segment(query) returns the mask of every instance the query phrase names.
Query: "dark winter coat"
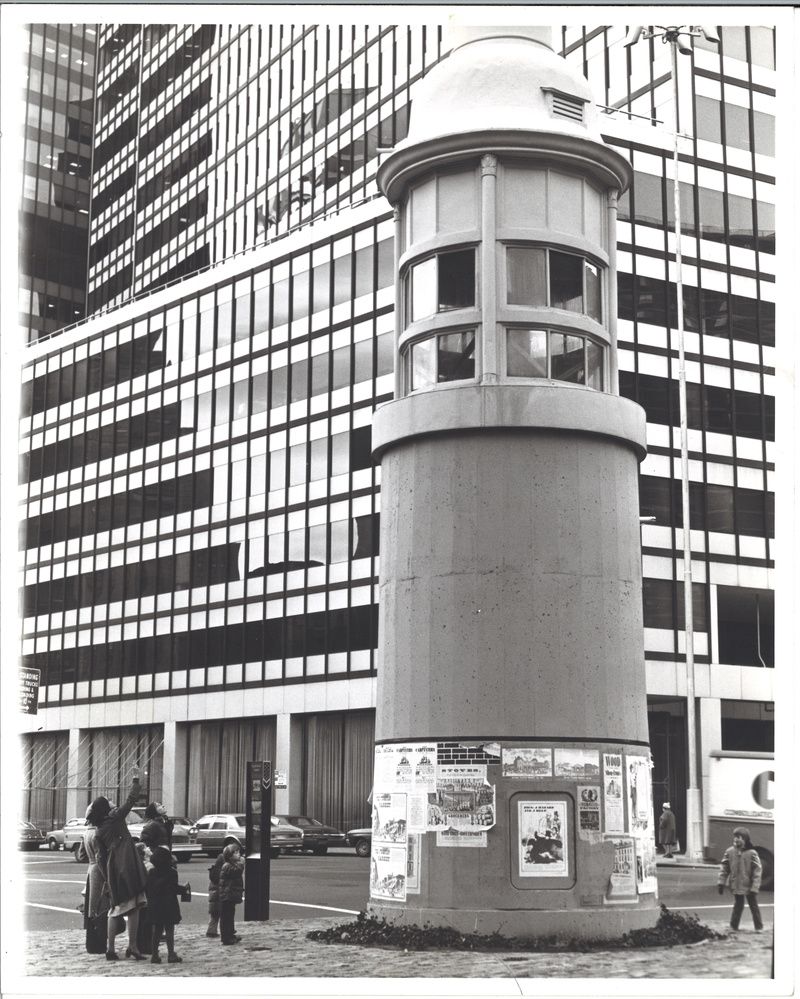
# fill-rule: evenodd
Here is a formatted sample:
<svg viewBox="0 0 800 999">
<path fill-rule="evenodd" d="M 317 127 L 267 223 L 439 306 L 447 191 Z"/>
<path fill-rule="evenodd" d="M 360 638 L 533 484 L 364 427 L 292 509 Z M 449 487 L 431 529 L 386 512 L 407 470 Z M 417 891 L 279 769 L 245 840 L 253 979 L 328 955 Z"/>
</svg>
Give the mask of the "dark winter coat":
<svg viewBox="0 0 800 999">
<path fill-rule="evenodd" d="M 160 863 L 148 872 L 146 889 L 149 917 L 153 924 L 172 925 L 181 922 L 180 908 L 177 897 L 179 892 L 177 871 L 168 860 L 167 863 Z"/>
<path fill-rule="evenodd" d="M 143 862 L 136 849 L 125 818 L 139 797 L 140 788 L 138 780 L 133 783 L 132 788 L 124 804 L 112 809 L 97 828 L 96 841 L 100 848 L 100 864 L 109 888 L 113 907 L 129 902 L 145 891 L 146 873 Z"/>
<path fill-rule="evenodd" d="M 244 862 L 241 858 L 237 860 L 224 862 L 220 870 L 219 885 L 219 903 L 229 902 L 238 903 L 242 901 L 244 886 L 243 880 Z"/>
<path fill-rule="evenodd" d="M 665 809 L 662 813 L 659 820 L 659 843 L 662 845 L 673 845 L 676 841 L 676 822 L 674 813 L 670 809 Z"/>
<path fill-rule="evenodd" d="M 141 834 L 141 841 L 147 845 L 151 852 L 160 846 L 166 846 L 171 852 L 172 846 L 172 837 L 173 825 L 172 821 L 168 819 L 157 818 L 147 820 L 143 826 Z"/>
<path fill-rule="evenodd" d="M 220 873 L 225 861 L 223 854 L 221 852 L 216 859 L 214 864 L 209 867 L 208 902 L 210 909 L 219 905 L 219 893 Z"/>
<path fill-rule="evenodd" d="M 720 866 L 718 884 L 723 885 L 728 884 L 734 894 L 741 895 L 758 892 L 761 886 L 762 866 L 760 858 L 755 849 L 751 847 L 740 850 L 733 845 L 726 850 Z"/>
</svg>

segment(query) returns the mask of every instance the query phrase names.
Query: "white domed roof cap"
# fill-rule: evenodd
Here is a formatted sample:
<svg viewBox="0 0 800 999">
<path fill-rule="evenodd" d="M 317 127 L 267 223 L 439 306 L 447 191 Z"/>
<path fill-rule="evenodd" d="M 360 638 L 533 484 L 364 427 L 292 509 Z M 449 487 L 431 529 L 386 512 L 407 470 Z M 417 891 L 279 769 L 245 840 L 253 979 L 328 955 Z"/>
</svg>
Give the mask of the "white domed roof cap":
<svg viewBox="0 0 800 999">
<path fill-rule="evenodd" d="M 600 140 L 600 127 L 591 89 L 583 75 L 550 48 L 551 28 L 538 26 L 468 26 L 451 28 L 452 52 L 419 83 L 414 93 L 407 137 L 397 148 L 405 147 L 448 135 L 494 129 L 514 129 L 559 132 Z M 552 115 L 552 92 L 580 103 L 583 108 L 583 122 Z"/>
</svg>

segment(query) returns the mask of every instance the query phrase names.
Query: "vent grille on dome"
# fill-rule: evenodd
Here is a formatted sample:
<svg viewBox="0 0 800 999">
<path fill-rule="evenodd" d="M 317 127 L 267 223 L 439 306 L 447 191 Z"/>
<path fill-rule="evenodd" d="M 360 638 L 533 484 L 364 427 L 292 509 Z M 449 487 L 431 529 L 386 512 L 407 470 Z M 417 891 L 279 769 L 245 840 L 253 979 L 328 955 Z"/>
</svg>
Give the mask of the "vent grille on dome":
<svg viewBox="0 0 800 999">
<path fill-rule="evenodd" d="M 551 92 L 552 112 L 553 116 L 583 123 L 584 117 L 584 104 L 583 100 L 565 95 Z"/>
</svg>

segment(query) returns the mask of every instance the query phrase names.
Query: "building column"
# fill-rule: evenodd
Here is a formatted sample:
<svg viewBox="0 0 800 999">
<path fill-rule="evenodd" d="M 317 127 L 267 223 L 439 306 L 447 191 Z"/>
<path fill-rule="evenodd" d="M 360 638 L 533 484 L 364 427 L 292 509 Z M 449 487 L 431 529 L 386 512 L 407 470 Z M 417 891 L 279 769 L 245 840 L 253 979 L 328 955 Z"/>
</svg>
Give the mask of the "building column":
<svg viewBox="0 0 800 999">
<path fill-rule="evenodd" d="M 704 697 L 698 698 L 699 710 L 699 740 L 698 753 L 700 758 L 701 776 L 701 802 L 703 821 L 703 840 L 704 844 L 708 843 L 708 812 L 710 789 L 710 755 L 712 751 L 722 749 L 721 722 L 721 700 L 717 698 L 709 698 Z"/>
<path fill-rule="evenodd" d="M 66 820 L 73 817 L 83 817 L 89 801 L 89 754 L 90 732 L 75 728 L 69 730 L 67 783 L 66 796 Z"/>
<path fill-rule="evenodd" d="M 163 727 L 163 755 L 162 800 L 168 814 L 186 814 L 187 806 L 187 725 L 179 725 L 173 721 L 165 721 Z"/>
<path fill-rule="evenodd" d="M 276 749 L 274 770 L 280 771 L 286 775 L 287 788 L 274 788 L 273 809 L 276 814 L 296 814 L 302 810 L 302 723 L 300 718 L 287 713 L 276 715 Z"/>
</svg>

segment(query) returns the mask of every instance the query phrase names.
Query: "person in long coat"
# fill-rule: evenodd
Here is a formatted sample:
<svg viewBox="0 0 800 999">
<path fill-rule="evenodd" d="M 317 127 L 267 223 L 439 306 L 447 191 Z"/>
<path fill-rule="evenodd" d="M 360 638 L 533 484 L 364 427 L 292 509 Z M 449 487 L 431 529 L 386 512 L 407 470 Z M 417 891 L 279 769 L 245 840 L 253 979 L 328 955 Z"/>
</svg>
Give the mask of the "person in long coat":
<svg viewBox="0 0 800 999">
<path fill-rule="evenodd" d="M 151 860 L 152 866 L 147 876 L 147 891 L 148 907 L 152 924 L 152 946 L 151 963 L 161 963 L 159 952 L 159 944 L 162 933 L 165 937 L 168 953 L 168 963 L 180 963 L 182 959 L 175 953 L 174 936 L 175 925 L 181 921 L 181 914 L 177 896 L 181 889 L 178 880 L 177 870 L 172 862 L 171 854 L 166 846 L 158 846 L 152 853 Z"/>
<path fill-rule="evenodd" d="M 664 854 L 665 858 L 672 858 L 676 840 L 676 821 L 674 813 L 671 811 L 670 802 L 666 801 L 662 807 L 662 813 L 659 820 L 659 844 L 664 847 Z"/>
<path fill-rule="evenodd" d="M 96 828 L 96 842 L 99 847 L 99 862 L 109 889 L 112 906 L 108 915 L 106 959 L 111 961 L 119 959 L 115 948 L 115 939 L 118 932 L 118 916 L 127 916 L 128 942 L 126 956 L 141 960 L 145 959 L 137 947 L 137 934 L 140 909 L 146 905 L 146 871 L 129 831 L 125 818 L 140 796 L 139 771 L 136 767 L 133 774 L 131 791 L 123 804 L 115 807 L 103 796 L 96 798 L 90 808 L 89 819 Z"/>
<path fill-rule="evenodd" d="M 81 858 L 88 861 L 86 884 L 84 914 L 84 925 L 86 932 L 86 950 L 90 953 L 104 953 L 106 949 L 107 923 L 107 914 L 110 907 L 110 899 L 103 870 L 100 861 L 100 848 L 96 840 L 97 829 L 90 825 L 83 836 L 81 848 Z M 98 932 L 98 925 L 102 919 L 102 936 Z M 87 811 L 87 823 L 91 809 L 90 807 Z"/>
<path fill-rule="evenodd" d="M 159 802 L 152 802 L 147 805 L 144 815 L 146 820 L 142 828 L 141 839 L 149 848 L 151 852 L 160 846 L 166 846 L 171 852 L 172 844 L 173 822 L 169 819 L 165 806 Z"/>
</svg>

